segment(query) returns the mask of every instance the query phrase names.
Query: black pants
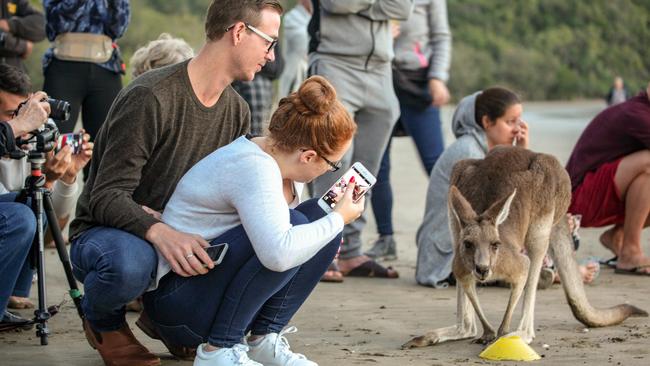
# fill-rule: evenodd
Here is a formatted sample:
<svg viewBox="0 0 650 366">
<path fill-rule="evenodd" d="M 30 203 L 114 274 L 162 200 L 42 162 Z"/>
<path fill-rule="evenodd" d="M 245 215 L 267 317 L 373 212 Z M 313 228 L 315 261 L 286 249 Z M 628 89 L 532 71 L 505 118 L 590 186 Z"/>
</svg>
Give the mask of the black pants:
<svg viewBox="0 0 650 366">
<path fill-rule="evenodd" d="M 43 90 L 52 98 L 68 101 L 71 106 L 70 118 L 66 121 L 57 121 L 57 125 L 61 133 L 73 132 L 80 110 L 82 110 L 82 120 L 83 128 L 91 135 L 91 140 L 95 138 L 108 113 L 110 106 L 122 87 L 121 76 L 92 63 L 82 62 L 63 61 L 54 58 L 48 66 L 46 70 Z"/>
</svg>

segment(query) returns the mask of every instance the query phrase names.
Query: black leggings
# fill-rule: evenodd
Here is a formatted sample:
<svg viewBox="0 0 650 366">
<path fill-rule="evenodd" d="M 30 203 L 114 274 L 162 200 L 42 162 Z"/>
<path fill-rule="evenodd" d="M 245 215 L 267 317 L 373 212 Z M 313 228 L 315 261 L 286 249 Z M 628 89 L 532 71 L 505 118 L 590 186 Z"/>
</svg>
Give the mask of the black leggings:
<svg viewBox="0 0 650 366">
<path fill-rule="evenodd" d="M 52 98 L 68 101 L 71 106 L 70 118 L 66 121 L 57 121 L 57 125 L 61 133 L 73 132 L 81 108 L 82 112 L 82 121 L 83 127 L 93 140 L 96 136 L 107 115 L 113 101 L 122 88 L 121 75 L 115 73 L 89 62 L 80 62 L 64 61 L 53 58 L 46 70 L 43 90 Z"/>
</svg>

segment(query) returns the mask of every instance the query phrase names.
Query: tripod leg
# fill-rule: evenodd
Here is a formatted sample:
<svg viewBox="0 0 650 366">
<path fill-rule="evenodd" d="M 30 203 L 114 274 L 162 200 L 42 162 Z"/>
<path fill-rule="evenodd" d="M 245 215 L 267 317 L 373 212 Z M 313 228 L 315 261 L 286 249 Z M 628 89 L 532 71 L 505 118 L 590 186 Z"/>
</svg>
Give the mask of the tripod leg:
<svg viewBox="0 0 650 366">
<path fill-rule="evenodd" d="M 46 191 L 44 194 L 44 198 L 43 202 L 49 226 L 50 231 L 54 240 L 59 257 L 64 269 L 65 274 L 69 285 L 69 294 L 73 300 L 79 316 L 83 320 L 84 318 L 81 302 L 83 296 L 74 277 L 69 257 L 58 223 L 56 215 L 54 211 L 50 192 Z"/>
<path fill-rule="evenodd" d="M 47 345 L 49 330 L 47 324 L 50 314 L 47 308 L 46 301 L 45 283 L 44 246 L 43 195 L 42 191 L 38 190 L 33 192 L 32 201 L 32 208 L 36 216 L 37 224 L 37 232 L 34 241 L 33 250 L 36 266 L 38 281 L 38 308 L 35 312 L 36 334 L 41 340 L 41 345 Z"/>
</svg>

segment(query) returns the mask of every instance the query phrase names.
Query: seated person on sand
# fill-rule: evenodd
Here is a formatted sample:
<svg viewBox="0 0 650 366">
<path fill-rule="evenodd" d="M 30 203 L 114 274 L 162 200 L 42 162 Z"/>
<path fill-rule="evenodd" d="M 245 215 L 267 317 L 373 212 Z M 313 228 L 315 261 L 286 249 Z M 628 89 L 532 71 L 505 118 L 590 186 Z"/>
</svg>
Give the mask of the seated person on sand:
<svg viewBox="0 0 650 366">
<path fill-rule="evenodd" d="M 650 82 L 646 90 L 629 100 L 606 109 L 596 116 L 585 129 L 576 144 L 567 165 L 567 169 L 571 178 L 573 195 L 569 212 L 582 215 L 582 227 L 597 227 L 614 226 L 603 233 L 600 238 L 601 243 L 616 255 L 608 263 L 616 268 L 615 272 L 621 274 L 650 275 L 650 259 L 643 252 L 641 245 L 641 231 L 650 224 Z"/>
<path fill-rule="evenodd" d="M 462 99 L 458 105 L 452 119 L 452 128 L 457 140 L 446 149 L 435 164 L 431 174 L 428 188 L 424 218 L 417 232 L 416 239 L 418 249 L 416 269 L 416 281 L 421 285 L 436 287 L 444 287 L 455 283 L 451 275 L 451 267 L 453 256 L 453 248 L 447 213 L 447 202 L 450 174 L 455 163 L 464 159 L 483 159 L 488 151 L 498 145 L 515 145 L 528 149 L 528 125 L 521 119 L 522 105 L 518 96 L 510 90 L 498 87 L 492 87 L 481 92 L 477 92 Z M 552 283 L 553 278 L 550 272 L 547 286 Z M 583 279 L 590 279 L 585 277 L 585 268 L 582 266 Z"/>
<path fill-rule="evenodd" d="M 177 276 L 160 254 L 157 277 L 158 288 L 144 295 L 144 313 L 150 318 L 163 341 L 190 347 L 198 347 L 194 365 L 317 365 L 301 355 L 292 352 L 283 334 L 294 332 L 296 327 L 285 327 L 313 290 L 338 250 L 344 225 L 356 219 L 363 212 L 364 198 L 354 203 L 351 196 L 356 183 L 350 181 L 344 195 L 332 213 L 327 214 L 318 206 L 316 198 L 300 203 L 299 193 L 294 190 L 294 182 L 308 182 L 334 168 L 328 163 L 340 160 L 350 146 L 356 127 L 345 108 L 336 98 L 336 91 L 323 77 L 315 76 L 306 80 L 298 91 L 281 100 L 271 119 L 267 137 L 243 136 L 205 157 L 184 175 L 163 212 L 162 220 L 176 229 L 191 232 L 214 244 L 227 242 L 229 246 L 221 264 L 214 266 L 203 249 L 198 247 L 185 256 L 192 265 L 203 263 L 210 269 L 205 274 L 189 277 Z"/>
</svg>

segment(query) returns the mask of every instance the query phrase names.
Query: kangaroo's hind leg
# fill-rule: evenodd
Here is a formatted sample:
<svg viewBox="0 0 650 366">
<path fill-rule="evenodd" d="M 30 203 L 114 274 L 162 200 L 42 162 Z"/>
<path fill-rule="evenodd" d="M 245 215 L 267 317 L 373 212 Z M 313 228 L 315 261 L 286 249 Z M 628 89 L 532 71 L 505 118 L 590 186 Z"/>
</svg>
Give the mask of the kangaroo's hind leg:
<svg viewBox="0 0 650 366">
<path fill-rule="evenodd" d="M 402 345 L 401 349 L 405 349 L 428 346 L 448 341 L 472 338 L 477 335 L 477 328 L 474 310 L 461 286 L 457 285 L 457 324 L 449 327 L 439 328 L 420 336 L 414 338 Z"/>
<path fill-rule="evenodd" d="M 526 240 L 526 248 L 530 261 L 530 265 L 524 294 L 523 315 L 520 323 L 517 332 L 526 343 L 531 343 L 535 336 L 534 325 L 534 313 L 537 287 L 540 273 L 544 257 L 547 252 L 553 220 L 553 214 L 551 213 L 543 217 L 533 224 L 531 222 Z"/>
</svg>

